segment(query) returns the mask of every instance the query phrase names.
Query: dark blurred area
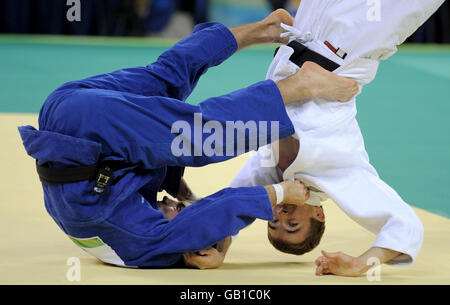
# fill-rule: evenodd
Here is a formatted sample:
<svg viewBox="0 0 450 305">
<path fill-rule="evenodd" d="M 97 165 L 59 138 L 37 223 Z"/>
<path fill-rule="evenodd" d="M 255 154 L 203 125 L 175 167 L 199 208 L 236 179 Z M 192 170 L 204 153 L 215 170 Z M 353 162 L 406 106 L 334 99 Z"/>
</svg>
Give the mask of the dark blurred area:
<svg viewBox="0 0 450 305">
<path fill-rule="evenodd" d="M 216 2 L 226 3 L 228 1 L 200 0 L 65 0 L 0 0 L 0 33 L 29 34 L 78 35 L 113 36 L 160 36 L 179 37 L 187 35 L 196 24 L 208 21 L 211 7 Z M 450 43 L 450 3 L 445 2 L 441 8 L 413 35 L 409 38 L 407 42 L 422 43 Z M 292 6 L 292 0 L 261 0 L 261 3 L 271 10 Z M 76 4 L 80 6 L 81 17 L 79 21 L 68 21 L 68 10 Z M 247 5 L 243 0 L 241 6 Z"/>
<path fill-rule="evenodd" d="M 76 1 L 56 0 L 0 0 L 0 32 L 6 33 L 29 34 L 77 35 L 126 36 L 140 36 L 156 34 L 165 29 L 176 12 L 184 12 L 191 20 L 192 24 L 205 22 L 208 18 L 208 0 L 80 0 Z M 79 10 L 81 16 L 80 21 L 75 20 L 71 22 L 67 18 L 68 10 L 77 5 L 81 6 Z"/>
</svg>

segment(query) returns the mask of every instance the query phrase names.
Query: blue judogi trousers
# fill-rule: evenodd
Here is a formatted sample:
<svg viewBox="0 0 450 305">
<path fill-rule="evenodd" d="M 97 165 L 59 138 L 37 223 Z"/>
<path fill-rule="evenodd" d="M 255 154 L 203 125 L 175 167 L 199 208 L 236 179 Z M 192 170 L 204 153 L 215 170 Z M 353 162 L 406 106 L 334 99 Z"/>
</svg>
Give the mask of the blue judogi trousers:
<svg viewBox="0 0 450 305">
<path fill-rule="evenodd" d="M 194 126 L 194 114 L 201 114 L 202 122 L 215 121 L 225 128 L 227 121 L 257 122 L 268 121 L 268 129 L 258 129 L 258 138 L 264 137 L 268 144 L 272 141 L 269 131 L 272 122 L 279 123 L 279 139 L 294 134 L 294 127 L 287 115 L 281 95 L 275 83 L 270 80 L 260 82 L 247 88 L 206 100 L 196 106 L 184 102 L 194 88 L 200 77 L 210 67 L 218 65 L 237 51 L 237 43 L 233 35 L 225 26 L 215 23 L 205 23 L 197 26 L 192 34 L 161 55 L 156 62 L 144 67 L 131 68 L 64 84 L 46 99 L 39 116 L 39 131 L 31 126 L 18 127 L 28 154 L 42 164 L 57 168 L 84 166 L 110 160 L 125 162 L 130 165 L 117 171 L 103 195 L 92 193 L 94 181 L 85 181 L 56 185 L 43 184 L 45 208 L 62 230 L 87 251 L 104 261 L 118 265 L 144 267 L 159 267 L 170 266 L 179 261 L 183 253 L 197 251 L 207 248 L 230 235 L 234 235 L 257 218 L 271 221 L 273 214 L 267 193 L 263 186 L 244 188 L 227 188 L 205 198 L 186 208 L 171 221 L 165 219 L 163 213 L 157 209 L 156 197 L 169 167 L 196 167 L 227 160 L 249 150 L 252 135 L 243 129 L 237 131 L 245 140 L 244 152 L 233 146 L 234 156 L 196 154 L 176 156 L 171 151 L 172 141 L 180 134 L 172 133 L 172 125 L 179 120 Z M 194 151 L 203 144 L 208 135 L 202 135 L 199 141 L 186 141 Z M 229 135 L 223 134 L 224 146 Z M 193 127 L 190 134 L 195 138 Z"/>
</svg>

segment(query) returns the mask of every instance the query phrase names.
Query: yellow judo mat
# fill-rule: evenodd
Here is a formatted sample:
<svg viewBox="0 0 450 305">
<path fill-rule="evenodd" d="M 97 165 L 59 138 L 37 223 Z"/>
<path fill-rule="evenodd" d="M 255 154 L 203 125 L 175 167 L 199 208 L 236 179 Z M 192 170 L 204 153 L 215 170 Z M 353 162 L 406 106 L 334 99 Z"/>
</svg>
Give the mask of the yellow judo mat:
<svg viewBox="0 0 450 305">
<path fill-rule="evenodd" d="M 169 269 L 155 269 L 147 270 L 120 268 L 104 264 L 77 247 L 57 226 L 45 210 L 42 189 L 34 165 L 34 160 L 26 155 L 17 130 L 17 126 L 30 124 L 37 127 L 37 114 L 0 114 L 0 136 L 2 140 L 0 152 L 1 171 L 0 178 L 0 284 L 147 284 L 172 285 L 237 284 L 241 285 L 280 284 L 368 284 L 372 285 L 387 284 L 450 284 L 450 265 L 448 261 L 450 249 L 450 219 L 415 208 L 416 212 L 424 224 L 425 234 L 423 247 L 414 265 L 409 267 L 382 266 L 379 281 L 369 281 L 367 277 L 349 278 L 330 276 L 318 277 L 314 275 L 315 269 L 314 261 L 320 254 L 321 249 L 333 252 L 339 250 L 355 257 L 368 249 L 375 240 L 375 236 L 352 221 L 331 201 L 326 202 L 324 208 L 326 215 L 326 230 L 321 244 L 312 252 L 300 257 L 280 253 L 272 248 L 266 238 L 266 222 L 258 221 L 241 231 L 230 249 L 222 267 L 215 270 Z M 227 186 L 247 157 L 243 156 L 227 162 L 200 168 L 188 168 L 185 176 L 195 192 L 201 196 L 209 195 Z M 66 276 L 70 268 L 67 261 L 74 256 L 81 261 L 81 277 L 79 282 L 70 282 Z"/>
</svg>

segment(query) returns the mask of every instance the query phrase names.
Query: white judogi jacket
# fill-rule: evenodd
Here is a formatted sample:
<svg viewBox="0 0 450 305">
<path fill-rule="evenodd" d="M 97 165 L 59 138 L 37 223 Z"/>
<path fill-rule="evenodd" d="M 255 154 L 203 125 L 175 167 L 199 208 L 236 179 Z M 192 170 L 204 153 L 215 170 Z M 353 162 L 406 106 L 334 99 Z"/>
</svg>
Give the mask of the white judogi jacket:
<svg viewBox="0 0 450 305">
<path fill-rule="evenodd" d="M 251 156 L 232 182 L 231 187 L 272 184 L 285 180 L 298 179 L 324 192 L 350 217 L 365 228 L 377 235 L 373 247 L 387 248 L 404 253 L 388 263 L 403 265 L 411 264 L 418 254 L 423 242 L 423 226 L 411 207 L 403 201 L 397 193 L 380 179 L 375 169 L 371 166 L 356 118 L 356 108 L 355 99 L 345 103 L 324 101 L 319 99 L 293 104 L 287 107 L 289 115 L 296 129 L 296 136 L 300 141 L 300 148 L 296 159 L 283 174 L 276 166 L 267 167 L 267 146 Z M 356 80 L 361 87 L 374 79 L 380 62 L 392 56 L 399 45 L 432 15 L 445 0 L 302 0 L 293 27 L 286 27 L 292 40 L 298 40 L 309 48 L 334 61 L 341 66 L 334 73 Z M 289 46 L 281 46 L 268 71 L 267 78 L 278 81 L 296 73 L 300 68 L 288 60 L 294 51 Z M 311 203 L 315 204 L 328 198 L 322 192 L 311 192 Z M 325 43 L 326 41 L 336 50 L 332 51 Z"/>
</svg>

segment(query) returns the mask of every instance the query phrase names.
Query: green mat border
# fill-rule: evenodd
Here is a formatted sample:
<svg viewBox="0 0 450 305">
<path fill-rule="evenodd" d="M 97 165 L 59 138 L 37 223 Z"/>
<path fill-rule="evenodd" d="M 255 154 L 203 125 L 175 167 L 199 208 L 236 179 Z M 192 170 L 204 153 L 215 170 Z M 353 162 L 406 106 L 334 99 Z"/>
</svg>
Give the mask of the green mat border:
<svg viewBox="0 0 450 305">
<path fill-rule="evenodd" d="M 141 47 L 169 47 L 176 43 L 179 39 L 174 39 L 150 37 L 117 37 L 95 36 L 78 36 L 56 35 L 27 35 L 5 34 L 0 34 L 0 44 L 38 44 L 71 45 L 102 46 L 118 46 Z M 415 52 L 450 52 L 450 44 L 405 44 L 399 47 L 400 51 Z M 251 47 L 252 50 L 273 50 L 275 44 L 262 44 L 260 45 Z"/>
</svg>

